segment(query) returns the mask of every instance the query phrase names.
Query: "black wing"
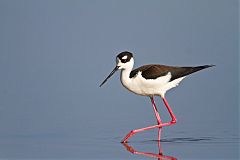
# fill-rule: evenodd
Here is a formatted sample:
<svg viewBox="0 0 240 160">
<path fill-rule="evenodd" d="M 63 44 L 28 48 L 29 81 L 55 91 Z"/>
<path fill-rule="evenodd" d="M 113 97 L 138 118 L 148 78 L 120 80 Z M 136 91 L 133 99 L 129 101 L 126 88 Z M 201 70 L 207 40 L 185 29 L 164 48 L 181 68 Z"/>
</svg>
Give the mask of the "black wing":
<svg viewBox="0 0 240 160">
<path fill-rule="evenodd" d="M 208 65 L 193 67 L 179 67 L 169 66 L 153 64 L 154 65 L 145 65 L 133 70 L 130 74 L 130 78 L 136 76 L 139 71 L 141 72 L 143 77 L 146 79 L 155 79 L 159 77 L 167 75 L 170 71 L 172 77 L 171 77 L 170 81 L 174 80 L 178 78 L 183 77 L 190 74 L 206 68 L 214 66 L 212 65 Z"/>
</svg>

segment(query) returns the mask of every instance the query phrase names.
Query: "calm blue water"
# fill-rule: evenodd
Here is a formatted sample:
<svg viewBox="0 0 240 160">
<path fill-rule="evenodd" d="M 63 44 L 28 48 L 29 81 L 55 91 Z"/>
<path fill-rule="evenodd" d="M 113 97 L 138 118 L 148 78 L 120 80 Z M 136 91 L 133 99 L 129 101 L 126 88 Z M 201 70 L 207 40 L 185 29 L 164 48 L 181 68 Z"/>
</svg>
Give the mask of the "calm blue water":
<svg viewBox="0 0 240 160">
<path fill-rule="evenodd" d="M 166 97 L 178 120 L 177 124 L 163 129 L 161 146 L 164 155 L 159 158 L 182 159 L 238 159 L 239 153 L 239 30 L 239 5 L 237 0 L 213 0 L 209 1 L 177 0 L 173 1 L 161 0 L 144 1 L 134 0 L 104 0 L 100 1 L 76 0 L 20 0 L 0 0 L 0 159 L 153 159 L 145 155 L 155 156 L 159 153 L 157 138 L 157 130 L 140 133 L 131 138 L 128 146 L 124 146 L 119 142 L 130 130 L 155 124 L 156 122 L 149 98 L 136 96 L 124 89 L 119 81 L 119 73 L 112 77 L 103 87 L 99 88 L 100 83 L 109 73 L 115 65 L 115 57 L 119 52 L 127 50 L 134 53 L 136 67 L 149 63 L 179 66 L 193 66 L 209 64 L 213 64 L 217 66 L 192 75 L 187 78 L 176 88 L 168 92 Z M 161 117 L 164 122 L 169 121 L 169 115 L 161 100 L 156 97 L 156 102 Z"/>
<path fill-rule="evenodd" d="M 122 137 L 115 137 L 110 132 L 102 136 L 95 135 L 95 137 L 90 137 L 86 135 L 84 137 L 80 136 L 62 135 L 57 134 L 47 135 L 42 134 L 36 135 L 17 135 L 19 134 L 4 136 L 0 136 L 0 155 L 2 159 L 155 159 L 153 158 L 142 154 L 147 153 L 152 153 L 157 155 L 159 151 L 158 144 L 158 140 L 152 138 L 157 135 L 157 130 L 153 130 L 145 133 L 141 133 L 133 137 L 127 145 L 141 154 L 133 154 L 127 150 L 127 147 L 120 143 Z M 171 133 L 175 136 L 171 136 L 165 135 L 163 128 L 162 133 L 161 148 L 162 146 L 163 155 L 170 159 L 170 158 L 183 159 L 239 159 L 238 154 L 239 138 L 235 135 L 225 132 L 225 136 L 215 135 L 211 135 L 202 132 L 198 134 L 203 136 L 190 136 L 190 133 L 184 132 Z"/>
</svg>

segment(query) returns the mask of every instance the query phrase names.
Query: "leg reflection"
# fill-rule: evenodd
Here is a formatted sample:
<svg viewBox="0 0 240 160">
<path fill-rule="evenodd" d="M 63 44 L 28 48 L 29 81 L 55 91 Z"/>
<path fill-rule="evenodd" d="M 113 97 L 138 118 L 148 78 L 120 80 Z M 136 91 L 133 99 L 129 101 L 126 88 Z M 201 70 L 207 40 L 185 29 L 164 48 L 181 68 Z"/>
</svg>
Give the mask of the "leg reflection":
<svg viewBox="0 0 240 160">
<path fill-rule="evenodd" d="M 158 133 L 158 148 L 159 152 L 157 155 L 156 153 L 144 152 L 135 150 L 134 148 L 126 143 L 123 143 L 123 146 L 130 152 L 134 154 L 142 155 L 154 158 L 157 158 L 159 160 L 177 160 L 177 158 L 171 156 L 165 155 L 163 154 L 160 140 L 161 138 L 161 129 L 163 128 L 159 128 Z"/>
<path fill-rule="evenodd" d="M 159 155 L 162 155 L 162 149 L 160 141 L 161 139 L 161 134 L 162 128 L 159 128 L 158 131 L 158 145 Z"/>
</svg>

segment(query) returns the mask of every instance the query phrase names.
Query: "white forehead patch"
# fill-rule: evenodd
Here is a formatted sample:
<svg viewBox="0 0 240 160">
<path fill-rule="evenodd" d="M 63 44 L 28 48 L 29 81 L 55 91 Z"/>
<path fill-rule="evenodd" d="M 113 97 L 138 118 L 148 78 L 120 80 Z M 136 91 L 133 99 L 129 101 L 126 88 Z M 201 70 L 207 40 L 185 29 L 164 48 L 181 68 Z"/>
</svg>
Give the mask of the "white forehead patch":
<svg viewBox="0 0 240 160">
<path fill-rule="evenodd" d="M 123 59 L 127 59 L 127 55 L 126 55 L 121 58 Z"/>
</svg>

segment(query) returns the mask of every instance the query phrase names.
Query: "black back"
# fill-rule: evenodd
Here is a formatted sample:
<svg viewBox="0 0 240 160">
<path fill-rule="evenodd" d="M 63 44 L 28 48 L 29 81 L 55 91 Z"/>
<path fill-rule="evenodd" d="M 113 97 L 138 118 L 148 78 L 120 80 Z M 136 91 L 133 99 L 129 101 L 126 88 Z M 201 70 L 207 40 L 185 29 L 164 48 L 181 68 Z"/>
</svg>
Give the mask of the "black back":
<svg viewBox="0 0 240 160">
<path fill-rule="evenodd" d="M 140 70 L 142 72 L 142 76 L 146 79 L 155 79 L 159 77 L 167 75 L 170 72 L 172 76 L 170 80 L 171 81 L 172 81 L 178 78 L 183 77 L 190 74 L 206 68 L 214 66 L 215 65 L 206 65 L 194 67 L 177 67 L 161 65 L 156 64 L 154 65 L 145 65 L 133 70 L 130 74 L 130 78 L 132 78 L 137 75 L 137 74 Z"/>
</svg>

